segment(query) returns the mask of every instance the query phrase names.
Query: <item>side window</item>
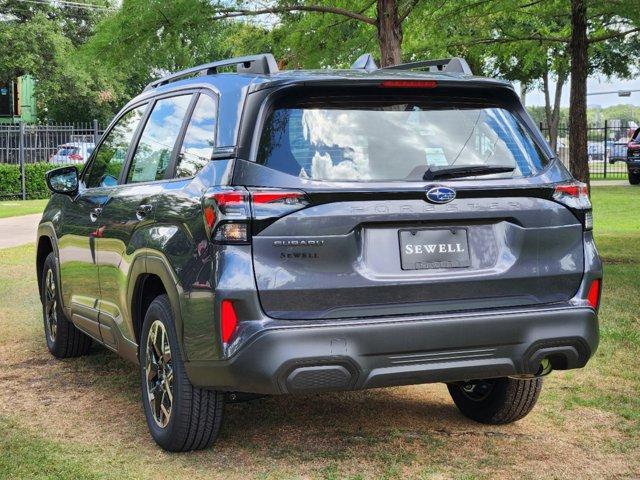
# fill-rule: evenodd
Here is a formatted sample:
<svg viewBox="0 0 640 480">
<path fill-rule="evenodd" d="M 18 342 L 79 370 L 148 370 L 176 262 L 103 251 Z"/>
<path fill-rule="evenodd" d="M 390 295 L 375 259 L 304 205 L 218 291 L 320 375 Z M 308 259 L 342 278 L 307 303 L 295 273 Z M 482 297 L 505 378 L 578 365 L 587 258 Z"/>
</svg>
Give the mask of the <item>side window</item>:
<svg viewBox="0 0 640 480">
<path fill-rule="evenodd" d="M 177 159 L 175 176 L 176 178 L 193 176 L 202 168 L 207 164 L 211 157 L 215 144 L 216 120 L 217 105 L 215 100 L 207 95 L 201 94 L 198 100 L 188 125 L 182 145 Z"/>
<path fill-rule="evenodd" d="M 137 127 L 143 117 L 146 105 L 142 105 L 126 113 L 114 126 L 107 134 L 97 151 L 95 157 L 84 176 L 84 180 L 86 188 L 113 186 L 117 185 L 120 174 L 122 170 L 127 152 Z"/>
<path fill-rule="evenodd" d="M 192 98 L 191 94 L 157 100 L 155 104 L 143 131 L 136 149 L 127 178 L 127 183 L 145 182 L 163 179 L 167 171 L 170 161 L 173 148 L 181 128 L 186 113 Z"/>
</svg>

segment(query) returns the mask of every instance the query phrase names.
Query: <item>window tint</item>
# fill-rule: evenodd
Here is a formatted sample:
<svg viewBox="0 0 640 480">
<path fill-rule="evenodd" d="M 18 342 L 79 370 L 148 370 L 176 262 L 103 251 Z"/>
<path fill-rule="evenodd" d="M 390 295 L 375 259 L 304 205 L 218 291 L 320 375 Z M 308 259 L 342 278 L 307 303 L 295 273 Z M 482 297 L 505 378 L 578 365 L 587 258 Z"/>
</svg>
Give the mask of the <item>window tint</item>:
<svg viewBox="0 0 640 480">
<path fill-rule="evenodd" d="M 422 98 L 387 98 L 346 99 L 339 103 L 318 99 L 309 104 L 303 103 L 274 109 L 263 130 L 258 153 L 258 161 L 274 169 L 304 178 L 335 181 L 421 181 L 428 166 L 456 166 L 487 165 L 513 168 L 513 172 L 493 175 L 493 177 L 529 176 L 538 173 L 548 161 L 520 121 L 511 111 L 495 106 L 447 101 L 436 104 Z"/>
<path fill-rule="evenodd" d="M 215 139 L 216 117 L 216 101 L 206 95 L 202 94 L 199 98 L 188 126 L 177 161 L 175 177 L 189 177 L 195 175 L 211 158 L 214 146 Z"/>
<path fill-rule="evenodd" d="M 127 179 L 127 183 L 147 182 L 164 178 L 170 161 L 172 151 L 191 99 L 191 94 L 162 99 L 157 101 L 145 126 L 134 155 Z"/>
<path fill-rule="evenodd" d="M 109 132 L 100 146 L 97 151 L 93 161 L 84 177 L 86 187 L 90 188 L 104 186 L 112 186 L 117 184 L 124 162 L 126 154 L 136 129 L 145 111 L 146 104 L 130 111 L 123 116 Z"/>
</svg>

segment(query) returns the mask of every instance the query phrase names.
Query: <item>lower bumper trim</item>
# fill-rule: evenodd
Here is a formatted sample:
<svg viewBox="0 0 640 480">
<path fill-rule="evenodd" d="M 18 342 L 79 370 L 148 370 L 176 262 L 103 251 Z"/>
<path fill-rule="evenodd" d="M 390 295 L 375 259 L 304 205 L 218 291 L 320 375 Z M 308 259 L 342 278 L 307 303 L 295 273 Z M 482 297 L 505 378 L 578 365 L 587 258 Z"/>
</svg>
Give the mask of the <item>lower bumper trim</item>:
<svg viewBox="0 0 640 480">
<path fill-rule="evenodd" d="M 230 359 L 217 361 L 187 362 L 186 367 L 190 380 L 196 385 L 231 391 L 271 394 L 360 389 L 424 383 L 461 381 L 517 375 L 533 375 L 539 371 L 541 361 L 547 357 L 555 369 L 582 368 L 598 346 L 598 325 L 596 313 L 591 308 L 573 307 L 572 308 L 510 313 L 489 313 L 472 316 L 352 325 L 333 324 L 321 326 L 267 329 L 256 335 Z"/>
</svg>

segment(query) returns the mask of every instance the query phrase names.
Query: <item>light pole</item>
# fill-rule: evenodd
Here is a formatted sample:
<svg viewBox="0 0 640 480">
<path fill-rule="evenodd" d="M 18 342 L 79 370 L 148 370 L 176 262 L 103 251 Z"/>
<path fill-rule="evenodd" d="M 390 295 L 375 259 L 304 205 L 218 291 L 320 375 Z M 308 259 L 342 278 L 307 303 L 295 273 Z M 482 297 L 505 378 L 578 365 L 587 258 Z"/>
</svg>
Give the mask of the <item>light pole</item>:
<svg viewBox="0 0 640 480">
<path fill-rule="evenodd" d="M 612 94 L 616 94 L 620 97 L 630 97 L 632 92 L 640 92 L 640 89 L 635 89 L 631 90 L 619 90 L 615 91 L 595 92 L 587 93 L 587 96 L 603 95 Z"/>
</svg>

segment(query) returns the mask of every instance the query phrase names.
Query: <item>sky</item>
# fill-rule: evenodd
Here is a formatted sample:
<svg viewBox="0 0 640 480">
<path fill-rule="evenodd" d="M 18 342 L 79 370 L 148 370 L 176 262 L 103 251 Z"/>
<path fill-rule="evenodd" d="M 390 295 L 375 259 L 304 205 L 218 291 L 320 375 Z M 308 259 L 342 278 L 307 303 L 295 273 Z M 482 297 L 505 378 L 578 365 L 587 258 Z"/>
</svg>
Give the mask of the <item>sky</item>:
<svg viewBox="0 0 640 480">
<path fill-rule="evenodd" d="M 587 90 L 588 94 L 597 92 L 627 90 L 640 90 L 640 75 L 632 80 L 622 80 L 615 78 L 608 79 L 601 77 L 591 77 L 588 79 Z M 640 106 L 640 91 L 636 92 L 632 92 L 630 97 L 620 97 L 616 94 L 588 96 L 588 106 L 600 106 L 604 108 L 612 105 L 625 104 L 630 104 Z M 527 94 L 526 103 L 529 106 L 544 106 L 544 95 L 542 91 L 532 91 Z M 569 82 L 567 82 L 563 89 L 561 104 L 562 107 L 569 107 Z M 555 83 L 551 87 L 551 92 L 555 92 Z"/>
</svg>

